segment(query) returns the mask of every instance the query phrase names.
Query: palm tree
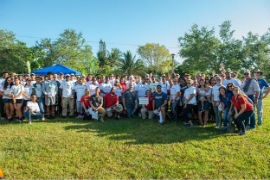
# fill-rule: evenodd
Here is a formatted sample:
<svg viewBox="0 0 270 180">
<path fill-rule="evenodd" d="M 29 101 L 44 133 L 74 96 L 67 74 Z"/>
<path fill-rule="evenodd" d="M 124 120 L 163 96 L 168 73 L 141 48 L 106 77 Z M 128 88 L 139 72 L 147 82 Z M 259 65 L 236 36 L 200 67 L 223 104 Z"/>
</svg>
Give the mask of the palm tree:
<svg viewBox="0 0 270 180">
<path fill-rule="evenodd" d="M 119 59 L 118 65 L 120 72 L 121 70 L 123 74 L 131 75 L 132 74 L 139 74 L 143 73 L 145 68 L 143 64 L 143 61 L 139 59 L 136 60 L 136 56 L 132 56 L 131 52 L 129 51 L 125 52 L 127 53 L 123 53 L 123 58 Z"/>
</svg>

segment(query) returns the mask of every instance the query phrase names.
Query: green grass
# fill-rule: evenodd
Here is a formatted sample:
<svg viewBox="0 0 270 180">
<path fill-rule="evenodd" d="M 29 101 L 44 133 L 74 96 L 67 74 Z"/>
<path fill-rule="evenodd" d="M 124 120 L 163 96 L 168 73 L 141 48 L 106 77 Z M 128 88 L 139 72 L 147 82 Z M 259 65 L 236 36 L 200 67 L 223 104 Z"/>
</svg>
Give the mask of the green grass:
<svg viewBox="0 0 270 180">
<path fill-rule="evenodd" d="M 157 179 L 161 178 L 222 179 L 226 178 L 231 179 L 255 179 L 270 178 L 270 97 L 265 102 L 264 124 L 255 130 L 247 132 L 246 136 L 239 136 L 235 134 L 224 133 L 214 129 L 214 124 L 209 124 L 207 128 L 196 127 L 191 130 L 181 124 L 170 123 L 163 126 L 154 121 L 136 119 L 106 120 L 104 124 L 94 121 L 86 121 L 74 119 L 59 119 L 42 122 L 34 122 L 30 125 L 26 123 L 21 124 L 0 122 L 0 165 L 4 172 L 6 179 L 48 179 L 79 178 L 114 179 L 118 178 L 125 179 L 138 178 Z"/>
</svg>

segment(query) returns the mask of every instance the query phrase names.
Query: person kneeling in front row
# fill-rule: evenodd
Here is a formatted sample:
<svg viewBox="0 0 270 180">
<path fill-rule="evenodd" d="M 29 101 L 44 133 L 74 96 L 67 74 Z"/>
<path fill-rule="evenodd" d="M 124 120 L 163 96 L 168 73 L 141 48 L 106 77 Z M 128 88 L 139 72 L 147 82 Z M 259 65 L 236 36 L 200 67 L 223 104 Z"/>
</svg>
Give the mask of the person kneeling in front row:
<svg viewBox="0 0 270 180">
<path fill-rule="evenodd" d="M 104 97 L 105 106 L 107 117 L 112 117 L 114 115 L 115 118 L 120 119 L 120 115 L 119 115 L 123 110 L 123 108 L 121 104 L 119 104 L 119 98 L 117 94 L 115 92 L 115 87 L 112 87 L 109 93 L 107 93 Z"/>
<path fill-rule="evenodd" d="M 32 118 L 39 119 L 42 117 L 43 120 L 44 118 L 44 114 L 41 113 L 40 110 L 38 103 L 36 102 L 37 98 L 35 94 L 32 94 L 31 97 L 31 101 L 28 101 L 27 104 L 26 110 L 24 114 L 24 115 L 28 120 L 30 125 L 32 122 Z"/>
</svg>

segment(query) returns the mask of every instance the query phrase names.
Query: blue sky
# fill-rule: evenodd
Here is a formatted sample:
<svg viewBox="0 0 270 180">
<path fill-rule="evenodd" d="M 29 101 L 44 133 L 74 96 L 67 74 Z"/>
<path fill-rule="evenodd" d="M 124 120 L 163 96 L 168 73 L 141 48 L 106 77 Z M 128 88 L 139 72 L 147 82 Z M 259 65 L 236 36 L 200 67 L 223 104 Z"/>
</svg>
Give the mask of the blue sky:
<svg viewBox="0 0 270 180">
<path fill-rule="evenodd" d="M 235 38 L 240 39 L 250 31 L 260 35 L 264 34 L 270 26 L 270 0 L 0 0 L 0 28 L 14 32 L 17 39 L 27 43 L 28 46 L 33 46 L 37 40 L 45 38 L 50 38 L 55 41 L 65 29 L 72 29 L 82 33 L 87 42 L 92 48 L 95 54 L 98 50 L 98 43 L 100 39 L 105 41 L 109 50 L 112 48 L 118 48 L 122 51 L 130 50 L 135 54 L 138 46 L 148 43 L 158 43 L 167 47 L 171 53 L 177 53 L 179 50 L 177 39 L 181 36 L 188 32 L 193 24 L 197 24 L 200 26 L 214 27 L 218 34 L 219 25 L 226 20 L 230 20 L 235 31 Z"/>
</svg>

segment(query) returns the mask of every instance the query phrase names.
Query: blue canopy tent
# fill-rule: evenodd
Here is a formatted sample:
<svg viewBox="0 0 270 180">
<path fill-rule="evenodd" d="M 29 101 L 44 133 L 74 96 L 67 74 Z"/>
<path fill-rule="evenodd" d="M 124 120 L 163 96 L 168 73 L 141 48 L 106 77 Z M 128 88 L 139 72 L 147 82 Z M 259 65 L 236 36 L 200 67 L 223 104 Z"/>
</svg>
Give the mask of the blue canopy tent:
<svg viewBox="0 0 270 180">
<path fill-rule="evenodd" d="M 53 65 L 49 67 L 41 68 L 37 70 L 30 72 L 33 73 L 41 75 L 47 75 L 48 72 L 52 72 L 56 74 L 58 74 L 62 72 L 63 74 L 67 74 L 82 75 L 82 73 L 73 69 L 59 64 L 54 64 L 56 65 Z"/>
</svg>

